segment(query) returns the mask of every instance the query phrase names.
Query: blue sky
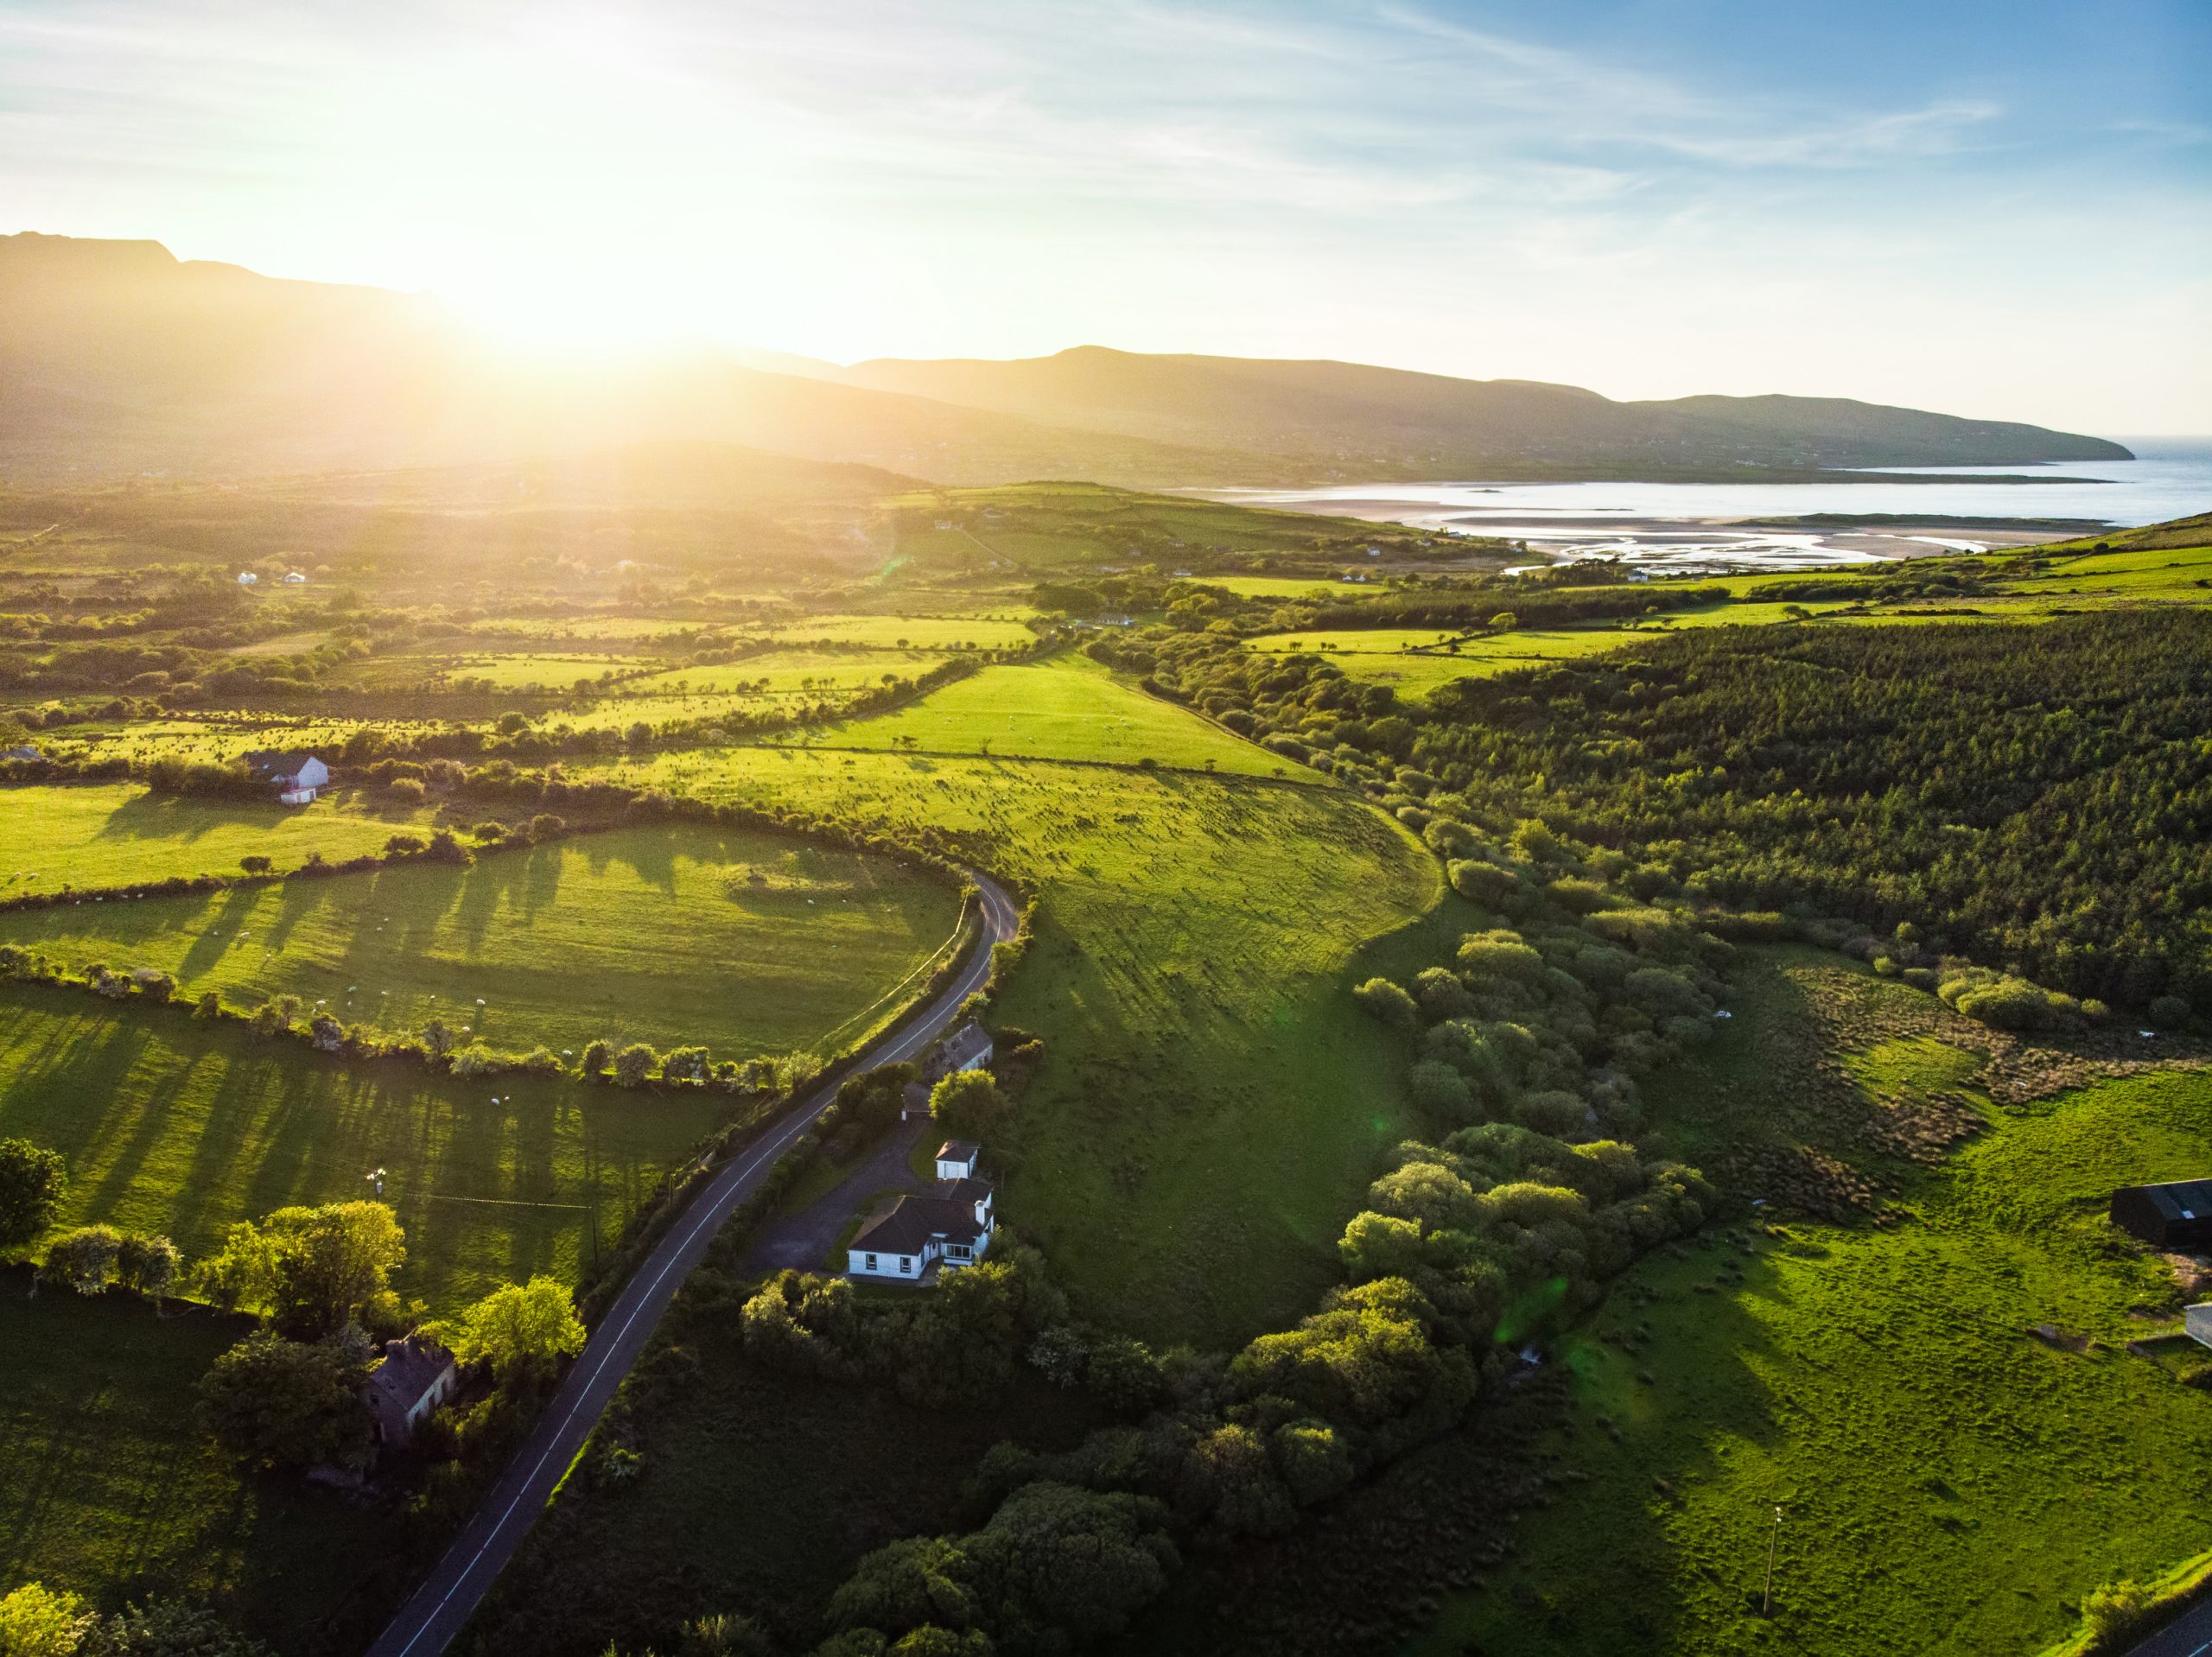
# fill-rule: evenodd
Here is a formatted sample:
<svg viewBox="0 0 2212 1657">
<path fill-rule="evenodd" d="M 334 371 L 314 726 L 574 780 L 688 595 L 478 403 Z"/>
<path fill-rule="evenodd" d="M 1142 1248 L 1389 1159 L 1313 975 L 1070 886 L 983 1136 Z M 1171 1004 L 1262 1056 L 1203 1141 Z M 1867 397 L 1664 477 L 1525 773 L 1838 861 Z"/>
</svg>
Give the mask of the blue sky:
<svg viewBox="0 0 2212 1657">
<path fill-rule="evenodd" d="M 682 332 L 830 357 L 1033 354 L 1074 344 L 1359 359 L 1459 374 L 1573 381 L 1620 397 L 1774 390 L 1847 395 L 2121 434 L 2212 429 L 2212 5 L 2169 3 L 1128 5 L 789 3 L 308 7 L 251 0 L 188 8 L 122 0 L 0 0 L 0 228 L 162 238 L 181 256 L 226 258 L 275 274 L 434 290 L 512 330 L 572 346 Z"/>
</svg>

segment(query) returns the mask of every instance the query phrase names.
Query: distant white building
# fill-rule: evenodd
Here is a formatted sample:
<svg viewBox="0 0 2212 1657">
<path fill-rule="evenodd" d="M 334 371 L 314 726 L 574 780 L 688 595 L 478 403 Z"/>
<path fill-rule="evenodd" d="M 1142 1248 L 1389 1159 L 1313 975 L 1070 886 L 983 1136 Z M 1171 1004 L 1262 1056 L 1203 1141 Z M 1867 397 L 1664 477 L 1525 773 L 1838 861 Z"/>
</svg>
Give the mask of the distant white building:
<svg viewBox="0 0 2212 1657">
<path fill-rule="evenodd" d="M 257 573 L 251 571 L 242 571 L 237 577 L 238 583 L 242 586 L 252 586 L 257 584 L 258 577 Z"/>
<path fill-rule="evenodd" d="M 313 802 L 321 789 L 328 785 L 331 774 L 326 764 L 313 754 L 296 751 L 255 751 L 244 755 L 245 763 L 256 775 L 276 789 L 280 803 L 300 806 Z"/>
<path fill-rule="evenodd" d="M 287 584 L 305 584 L 308 579 L 302 572 L 293 571 L 287 574 L 283 580 Z"/>
</svg>

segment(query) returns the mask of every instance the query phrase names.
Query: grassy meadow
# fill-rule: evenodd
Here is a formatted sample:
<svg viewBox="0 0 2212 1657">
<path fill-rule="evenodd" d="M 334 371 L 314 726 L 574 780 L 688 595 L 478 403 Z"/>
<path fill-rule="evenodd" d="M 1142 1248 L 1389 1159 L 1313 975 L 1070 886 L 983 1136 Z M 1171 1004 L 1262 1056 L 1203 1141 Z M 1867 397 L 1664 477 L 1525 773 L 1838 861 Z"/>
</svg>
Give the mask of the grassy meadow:
<svg viewBox="0 0 2212 1657">
<path fill-rule="evenodd" d="M 1300 767 L 1173 705 L 1147 695 L 1087 657 L 1064 653 L 1043 663 L 988 667 L 893 714 L 836 724 L 788 740 L 823 746 L 891 751 L 906 748 L 938 754 L 981 754 L 1134 765 L 1147 759 L 1166 767 L 1264 776 L 1300 774 Z"/>
<path fill-rule="evenodd" d="M 1233 1342 L 1295 1315 L 1335 1271 L 1333 1243 L 1385 1146 L 1408 1121 L 1395 1044 L 1350 1001 L 1349 984 L 1372 974 L 1361 951 L 1427 915 L 1442 895 L 1435 860 L 1395 822 L 1337 789 L 1014 760 L 742 747 L 659 758 L 611 774 L 689 794 L 836 810 L 897 829 L 940 828 L 973 839 L 1041 898 L 1038 939 L 995 1016 L 1045 1035 L 1047 1051 L 1020 1124 L 1020 1164 L 1001 1196 L 1007 1222 L 1044 1244 L 1058 1272 L 1098 1315 L 1162 1341 Z"/>
<path fill-rule="evenodd" d="M 290 993 L 347 1022 L 414 1032 L 435 1017 L 500 1051 L 579 1051 L 594 1036 L 666 1047 L 700 1043 L 727 1058 L 823 1048 L 897 994 L 951 937 L 959 898 L 941 882 L 886 860 L 830 852 L 777 834 L 684 827 L 614 831 L 481 856 L 470 867 L 416 862 L 366 873 L 125 903 L 74 905 L 0 914 L 0 940 L 36 948 L 73 966 L 156 967 L 174 974 L 186 996 L 213 990 L 236 1007 Z"/>
<path fill-rule="evenodd" d="M 409 1232 L 409 1258 L 394 1286 L 445 1311 L 504 1281 L 544 1272 L 571 1279 L 591 1258 L 593 1208 L 602 1239 L 611 1239 L 655 1181 L 714 1126 L 725 1100 L 700 1093 L 637 1094 L 567 1081 L 511 1076 L 473 1082 L 430 1074 L 412 1063 L 364 1067 L 311 1053 L 296 1043 L 259 1040 L 243 1026 L 195 1022 L 179 1009 L 113 1006 L 76 990 L 37 985 L 0 983 L 0 1136 L 26 1138 L 64 1154 L 71 1177 L 59 1224 L 101 1222 L 169 1235 L 190 1257 L 212 1251 L 226 1225 L 283 1206 L 359 1198 L 369 1170 L 386 1168 L 385 1195 Z"/>
<path fill-rule="evenodd" d="M 323 1630 L 359 1607 L 354 1595 L 391 1563 L 393 1515 L 290 1478 L 243 1478 L 194 1423 L 195 1386 L 211 1362 L 250 1327 L 249 1320 L 201 1312 L 158 1319 L 146 1304 L 121 1295 L 87 1298 L 53 1291 L 29 1298 L 22 1273 L 0 1276 L 0 1584 L 36 1580 L 114 1605 L 160 1595 L 212 1599 L 227 1618 L 293 1657 L 323 1649 Z M 353 1649 L 367 1637 L 353 1625 Z"/>
<path fill-rule="evenodd" d="M 75 887 L 107 887 L 202 873 L 237 874 L 244 855 L 269 855 L 278 870 L 296 867 L 314 851 L 332 861 L 381 850 L 392 834 L 418 829 L 429 814 L 422 808 L 350 796 L 320 800 L 305 807 L 159 795 L 135 784 L 70 784 L 0 787 L 0 814 L 7 827 L 0 865 L 0 898 Z"/>
<path fill-rule="evenodd" d="M 2080 1597 L 2104 1582 L 2155 1571 L 2202 1549 L 2209 1509 L 2194 1469 L 2212 1455 L 2212 1397 L 2123 1347 L 2162 1326 L 2138 1309 L 2171 1305 L 2171 1279 L 2160 1266 L 2115 1241 L 2102 1210 L 2114 1185 L 2199 1174 L 2212 1128 L 2212 1073 L 2157 1070 L 2094 1082 L 2025 1103 L 1996 1104 L 1975 1083 L 1984 1061 L 1971 1028 L 1931 1019 L 1917 994 L 1788 956 L 1755 968 L 1730 1032 L 1654 1099 L 1655 1112 L 1694 1150 L 1739 1145 L 1748 1138 L 1851 1146 L 1802 1101 L 1825 1091 L 1802 1068 L 1823 1051 L 1840 1051 L 1859 1109 L 1878 1111 L 1932 1096 L 1963 1099 L 1987 1119 L 1985 1132 L 1927 1169 L 1856 1156 L 1892 1192 L 1886 1223 L 1749 1225 L 1646 1261 L 1554 1355 L 1569 1374 L 1567 1417 L 1542 1445 L 1589 1477 L 1554 1506 L 1522 1514 L 1517 1552 L 1480 1591 L 1452 1598 L 1414 1652 L 1536 1657 L 1602 1649 L 1624 1653 L 1816 1651 L 1844 1657 L 2032 1650 L 2072 1628 Z M 1755 1615 L 1777 1503 L 1777 1616 Z M 1839 994 L 1859 1006 L 1840 1028 L 1829 1019 Z M 2047 1345 L 2028 1331 L 2047 1322 L 2068 1341 Z"/>
</svg>

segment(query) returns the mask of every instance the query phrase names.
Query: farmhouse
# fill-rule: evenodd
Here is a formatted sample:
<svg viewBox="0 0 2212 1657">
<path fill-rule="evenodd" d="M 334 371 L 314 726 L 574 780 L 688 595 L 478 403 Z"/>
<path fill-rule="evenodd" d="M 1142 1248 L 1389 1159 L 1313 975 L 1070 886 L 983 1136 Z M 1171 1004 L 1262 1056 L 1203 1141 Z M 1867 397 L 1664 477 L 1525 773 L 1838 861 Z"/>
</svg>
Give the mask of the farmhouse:
<svg viewBox="0 0 2212 1657">
<path fill-rule="evenodd" d="M 990 1063 L 995 1047 L 989 1034 L 979 1024 L 970 1021 L 948 1037 L 925 1066 L 924 1077 L 931 1083 L 956 1072 L 979 1069 Z"/>
<path fill-rule="evenodd" d="M 980 1146 L 969 1141 L 949 1141 L 938 1150 L 936 1165 L 939 1178 L 926 1193 L 904 1196 L 861 1228 L 849 1248 L 849 1276 L 919 1281 L 933 1266 L 953 1270 L 971 1265 L 986 1254 L 995 1228 L 992 1185 L 975 1177 Z"/>
<path fill-rule="evenodd" d="M 276 789 L 280 803 L 290 805 L 310 803 L 330 781 L 330 772 L 325 763 L 312 754 L 297 751 L 255 751 L 244 755 L 245 762 L 253 774 Z"/>
<path fill-rule="evenodd" d="M 285 584 L 305 584 L 308 579 L 303 573 L 297 571 L 290 571 L 283 578 Z"/>
<path fill-rule="evenodd" d="M 385 1343 L 383 1359 L 363 1384 L 362 1397 L 370 1413 L 376 1441 L 381 1446 L 397 1448 L 410 1444 L 418 1425 L 441 1404 L 452 1395 L 457 1385 L 457 1364 L 452 1354 L 435 1341 L 418 1334 Z"/>
<path fill-rule="evenodd" d="M 2188 1251 L 2212 1248 L 2212 1178 L 2120 1188 L 2113 1194 L 2109 1207 L 2110 1222 L 2146 1243 L 2159 1248 Z"/>
<path fill-rule="evenodd" d="M 259 580 L 257 574 L 251 571 L 240 572 L 237 578 L 238 584 L 244 586 L 255 586 Z"/>
</svg>

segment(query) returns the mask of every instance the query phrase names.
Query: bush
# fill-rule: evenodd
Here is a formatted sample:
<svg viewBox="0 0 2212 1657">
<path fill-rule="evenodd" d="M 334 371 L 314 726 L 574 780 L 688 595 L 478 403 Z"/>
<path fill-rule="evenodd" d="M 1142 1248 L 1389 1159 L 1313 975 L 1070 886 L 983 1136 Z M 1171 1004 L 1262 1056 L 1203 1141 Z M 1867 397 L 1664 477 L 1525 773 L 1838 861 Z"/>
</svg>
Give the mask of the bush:
<svg viewBox="0 0 2212 1657">
<path fill-rule="evenodd" d="M 91 1295 L 103 1292 L 115 1275 L 124 1241 L 121 1234 L 110 1226 L 96 1225 L 79 1228 L 65 1235 L 49 1247 L 41 1274 L 49 1282 L 63 1285 L 81 1294 Z"/>
<path fill-rule="evenodd" d="M 1007 1102 L 991 1075 L 982 1070 L 963 1070 L 947 1075 L 934 1085 L 930 1095 L 931 1117 L 955 1136 L 982 1140 L 1004 1114 Z"/>
<path fill-rule="evenodd" d="M 1472 1092 L 1466 1080 L 1452 1065 L 1433 1059 L 1414 1063 L 1409 1076 L 1409 1091 L 1415 1104 L 1430 1116 L 1455 1125 L 1473 1120 L 1477 1114 Z"/>
<path fill-rule="evenodd" d="M 660 1059 L 654 1049 L 645 1044 L 630 1044 L 614 1055 L 613 1068 L 615 1084 L 626 1089 L 636 1089 L 645 1084 Z"/>
<path fill-rule="evenodd" d="M 2148 1019 L 2154 1027 L 2165 1032 L 2177 1030 L 2187 1025 L 2192 1015 L 2193 1009 L 2187 1000 L 2178 995 L 2164 994 L 2152 1000 L 2147 1009 Z"/>
<path fill-rule="evenodd" d="M 367 1457 L 370 1435 L 368 1418 L 358 1392 L 364 1373 L 333 1343 L 306 1344 L 288 1341 L 270 1330 L 258 1330 L 218 1357 L 200 1385 L 201 1425 L 224 1449 L 251 1466 L 358 1465 Z"/>
<path fill-rule="evenodd" d="M 67 1187 L 67 1164 L 60 1153 L 20 1139 L 0 1140 L 0 1248 L 17 1248 L 33 1241 L 50 1225 Z"/>
<path fill-rule="evenodd" d="M 1376 977 L 1366 981 L 1353 991 L 1354 998 L 1363 1008 L 1388 1025 L 1409 1030 L 1419 1026 L 1421 1012 L 1411 994 L 1387 978 Z"/>
<path fill-rule="evenodd" d="M 400 777 L 391 779 L 385 786 L 385 791 L 389 798 L 397 803 L 406 804 L 421 804 L 427 799 L 427 791 L 422 781 L 410 778 Z"/>
</svg>

